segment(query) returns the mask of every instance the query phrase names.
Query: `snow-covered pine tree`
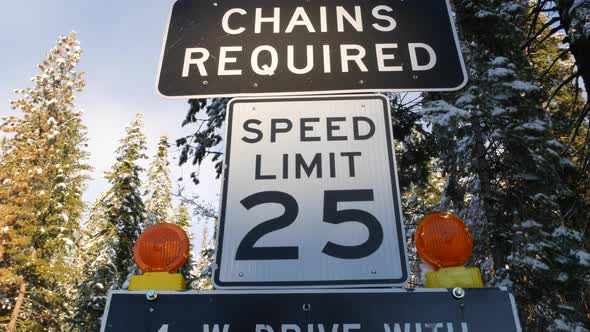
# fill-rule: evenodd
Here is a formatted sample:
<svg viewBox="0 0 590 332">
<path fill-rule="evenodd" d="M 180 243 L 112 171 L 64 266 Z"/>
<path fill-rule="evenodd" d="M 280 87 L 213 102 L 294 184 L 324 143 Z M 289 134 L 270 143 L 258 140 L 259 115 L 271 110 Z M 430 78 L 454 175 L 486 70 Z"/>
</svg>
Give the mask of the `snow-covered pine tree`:
<svg viewBox="0 0 590 332">
<path fill-rule="evenodd" d="M 561 85 L 563 78 L 571 74 L 575 69 L 575 63 L 567 48 L 562 43 L 564 36 L 560 34 L 555 34 L 550 37 L 538 36 L 534 48 L 529 48 L 529 58 L 537 73 L 537 78 L 544 91 L 548 92 L 545 107 L 549 113 L 552 123 L 553 135 L 556 139 L 557 151 L 567 157 L 570 161 L 563 159 L 564 165 L 561 173 L 561 177 L 572 191 L 572 195 L 563 195 L 564 200 L 560 203 L 565 217 L 574 229 L 586 229 L 590 224 L 590 198 L 588 194 L 590 186 L 590 181 L 588 165 L 590 153 L 589 131 L 587 125 L 576 126 L 577 115 L 582 112 L 587 102 L 584 97 L 585 91 L 580 85 L 580 81 L 576 80 L 563 85 L 558 91 L 556 87 Z M 551 20 L 541 14 L 536 19 L 540 29 Z M 571 131 L 578 131 L 575 135 Z"/>
<path fill-rule="evenodd" d="M 420 95 L 416 93 L 405 93 L 401 94 L 385 93 L 389 100 L 392 114 L 392 123 L 400 189 L 405 230 L 408 247 L 408 258 L 412 277 L 406 287 L 416 287 L 420 285 L 418 281 L 420 260 L 417 254 L 413 240 L 414 231 L 418 223 L 437 203 L 441 192 L 432 183 L 435 179 L 432 170 L 432 161 L 435 146 L 432 135 L 424 126 L 423 115 L 419 106 Z"/>
<path fill-rule="evenodd" d="M 212 266 L 214 259 L 215 251 L 215 247 L 213 243 L 208 240 L 207 236 L 208 232 L 208 228 L 206 224 L 203 227 L 201 246 L 199 253 L 199 258 L 196 267 L 196 277 L 193 283 L 193 288 L 199 290 L 209 290 L 214 288 L 211 281 L 212 273 Z M 215 223 L 214 227 L 218 226 L 217 225 L 217 219 L 214 219 Z M 214 235 L 213 240 L 215 242 L 215 233 Z"/>
<path fill-rule="evenodd" d="M 525 45 L 531 61 L 540 72 L 539 79 L 545 90 L 549 92 L 546 104 L 552 119 L 556 141 L 563 145 L 557 150 L 573 162 L 564 164 L 561 175 L 569 191 L 563 191 L 560 204 L 567 226 L 583 234 L 586 252 L 590 249 L 590 106 L 587 93 L 580 86 L 589 86 L 590 78 L 590 0 L 564 0 L 555 2 L 536 1 L 531 10 L 528 39 Z M 581 301 L 577 301 L 577 312 L 590 312 L 590 284 L 586 282 L 578 292 Z M 570 328 L 565 320 L 556 320 L 556 324 L 560 325 L 565 329 Z M 586 275 L 582 280 L 590 280 L 590 275 Z"/>
<path fill-rule="evenodd" d="M 215 252 L 215 248 L 211 243 L 209 245 L 201 249 L 200 253 L 200 257 L 197 266 L 197 271 L 196 278 L 193 284 L 193 288 L 197 290 L 209 290 L 213 289 L 213 285 L 211 280 L 212 276 L 212 265 L 214 258 Z"/>
<path fill-rule="evenodd" d="M 559 79 L 560 84 L 569 82 L 579 77 L 584 82 L 585 86 L 590 86 L 590 0 L 558 0 L 554 1 L 536 0 L 530 2 L 530 19 L 528 23 L 528 32 L 527 37 L 522 44 L 527 51 L 531 51 L 540 46 L 552 37 L 561 35 L 564 31 L 565 34 L 562 39 L 563 45 L 572 56 L 577 70 L 573 71 Z M 590 111 L 590 104 L 587 104 L 585 111 L 578 113 L 580 119 L 587 118 Z M 549 15 L 551 18 L 540 24 L 545 15 Z"/>
<path fill-rule="evenodd" d="M 166 135 L 162 135 L 159 141 L 156 153 L 148 169 L 147 178 L 144 195 L 145 197 L 147 218 L 148 226 L 158 223 L 167 222 L 171 222 L 172 214 L 172 200 L 171 196 L 172 188 L 172 182 L 170 178 L 170 174 L 168 156 L 168 151 L 170 146 Z"/>
<path fill-rule="evenodd" d="M 132 274 L 136 273 L 137 269 L 133 259 L 133 248 L 136 240 L 146 223 L 146 214 L 140 191 L 141 186 L 140 173 L 144 170 L 137 164 L 141 159 L 145 159 L 146 141 L 143 131 L 143 122 L 141 114 L 136 114 L 130 125 L 126 128 L 126 136 L 120 141 L 120 145 L 116 150 L 116 161 L 106 176 L 110 184 L 110 188 L 98 198 L 94 206 L 86 228 L 85 241 L 82 245 L 85 250 L 82 255 L 83 259 L 89 263 L 84 270 L 83 281 L 80 286 L 79 295 L 76 301 L 77 309 L 74 319 L 73 330 L 82 331 L 93 331 L 99 324 L 98 320 L 104 309 L 107 291 L 114 289 L 125 289 Z"/>
<path fill-rule="evenodd" d="M 91 332 L 100 330 L 100 318 L 103 314 L 109 289 L 108 282 L 117 278 L 117 270 L 112 260 L 116 255 L 115 248 L 117 248 L 117 236 L 116 225 L 109 223 L 106 218 L 105 193 L 103 193 L 96 201 L 86 222 L 80 241 L 80 259 L 84 264 L 82 270 L 83 281 L 78 285 L 78 292 L 75 302 L 76 309 L 71 321 L 70 331 Z"/>
<path fill-rule="evenodd" d="M 211 273 L 211 266 L 213 262 L 213 258 L 215 249 L 214 245 L 205 241 L 206 237 L 204 233 L 203 241 L 200 248 L 197 261 L 193 256 L 186 260 L 191 262 L 190 267 L 185 264 L 181 270 L 187 281 L 190 280 L 190 289 L 210 289 L 211 285 L 210 277 Z M 177 215 L 181 215 L 185 214 L 185 216 L 180 218 L 176 218 L 177 220 L 187 220 L 191 222 L 195 220 L 203 222 L 204 232 L 207 232 L 207 222 L 211 220 L 217 220 L 216 212 L 213 206 L 202 201 L 198 195 L 188 196 L 184 194 L 184 187 L 180 187 L 178 192 L 174 194 L 179 198 L 181 203 L 179 207 L 187 210 L 181 213 L 177 209 Z M 181 226 L 185 224 L 181 221 L 179 226 L 188 229 L 193 227 Z M 203 253 L 207 257 L 203 259 Z M 191 250 L 191 257 L 193 254 L 193 250 Z M 187 230 L 187 234 L 192 234 Z M 190 273 L 190 278 L 186 276 Z M 190 207 L 190 214 L 188 209 Z"/>
<path fill-rule="evenodd" d="M 88 155 L 86 151 L 86 129 L 82 122 L 81 111 L 74 106 L 75 95 L 82 91 L 85 85 L 83 74 L 75 71 L 82 53 L 76 33 L 58 39 L 56 46 L 49 51 L 44 61 L 37 66 L 42 72 L 32 78 L 33 87 L 15 91 L 23 97 L 11 102 L 12 108 L 20 111 L 21 115 L 4 118 L 0 127 L 3 134 L 0 161 L 0 297 L 1 304 L 0 316 L 13 319 L 0 321 L 0 329 L 62 331 L 66 320 L 71 313 L 78 273 L 75 262 L 76 245 L 73 239 L 78 231 L 80 218 L 84 206 L 82 195 L 90 166 L 83 164 Z M 16 313 L 14 298 L 23 304 Z"/>
<path fill-rule="evenodd" d="M 561 112 L 563 117 L 567 117 L 567 124 L 558 131 L 567 130 L 566 134 L 569 138 L 569 142 L 565 145 L 568 157 L 578 165 L 578 174 L 582 174 L 582 180 L 572 184 L 577 190 L 572 208 L 575 214 L 583 218 L 584 213 L 580 214 L 589 203 L 590 177 L 583 173 L 590 173 L 590 135 L 590 100 L 589 95 L 579 88 L 579 85 L 590 86 L 590 0 L 559 0 L 553 1 L 537 0 L 530 2 L 530 9 L 527 38 L 523 43 L 523 47 L 529 55 L 533 63 L 540 63 L 547 62 L 537 55 L 549 49 L 558 42 L 560 55 L 553 58 L 551 62 L 541 80 L 547 82 L 547 74 L 562 69 L 562 75 L 551 77 L 554 85 L 549 87 L 550 95 L 549 100 L 557 99 L 562 90 L 574 90 L 576 105 L 578 98 L 583 98 L 582 107 L 576 107 L 568 106 L 567 112 Z M 589 218 L 585 217 L 584 221 L 578 221 L 579 229 L 588 229 Z M 585 311 L 590 311 L 590 300 L 585 305 Z M 590 232 L 586 232 L 586 239 L 590 242 Z M 588 287 L 585 293 L 590 297 L 590 291 Z M 572 176 L 567 176 L 568 180 L 572 180 Z"/>
<path fill-rule="evenodd" d="M 226 109 L 229 98 L 214 98 L 209 100 L 205 99 L 197 99 L 189 100 L 189 109 L 185 119 L 182 123 L 182 126 L 196 124 L 197 128 L 194 133 L 185 137 L 181 138 L 176 141 L 176 145 L 181 148 L 179 163 L 181 165 L 191 160 L 192 165 L 200 165 L 208 156 L 212 155 L 212 161 L 216 163 L 215 166 L 218 178 L 220 176 L 223 164 L 222 153 L 211 150 L 222 142 L 222 137 L 219 131 L 225 121 Z M 194 183 L 199 184 L 197 172 L 192 172 L 191 177 Z M 201 110 L 205 111 L 207 118 L 199 118 L 198 115 Z"/>
<path fill-rule="evenodd" d="M 195 267 L 195 263 L 193 253 L 193 244 L 194 240 L 192 230 L 192 221 L 187 206 L 182 202 L 177 208 L 173 219 L 173 223 L 180 227 L 185 231 L 189 238 L 191 244 L 190 248 L 189 255 L 184 265 L 180 268 L 179 272 L 183 275 L 187 285 L 187 289 L 191 289 L 193 281 L 195 280 L 195 276 L 193 272 Z"/>
<path fill-rule="evenodd" d="M 568 227 L 572 232 L 565 230 L 563 235 L 573 236 L 576 240 L 571 243 L 574 251 L 585 248 L 579 243 L 586 243 L 586 252 L 590 247 L 590 177 L 590 136 L 588 120 L 579 123 L 579 114 L 583 113 L 588 102 L 585 97 L 586 93 L 581 86 L 581 80 L 563 81 L 577 69 L 576 63 L 567 46 L 562 43 L 565 38 L 561 31 L 547 36 L 540 34 L 532 39 L 533 43 L 527 48 L 529 58 L 537 73 L 536 77 L 543 89 L 547 94 L 545 105 L 551 119 L 556 151 L 568 159 L 563 158 L 560 174 L 564 187 L 559 196 L 559 203 L 564 220 L 564 226 Z M 587 300 L 573 301 L 577 306 L 576 311 L 581 312 L 590 312 L 590 282 L 579 282 L 575 287 L 574 293 L 581 294 L 578 298 Z M 532 24 L 536 24 L 536 31 L 540 31 L 552 20 L 541 13 L 530 18 Z M 567 320 L 558 319 L 555 326 L 568 326 Z M 587 270 L 586 275 L 582 274 L 580 280 L 590 281 L 590 276 Z M 569 271 L 563 271 L 562 279 L 569 275 Z M 571 268 L 576 271 L 576 263 Z M 578 276 L 578 271 L 573 273 Z M 567 328 L 574 329 L 571 325 Z M 584 240 L 584 229 L 586 236 Z"/>
<path fill-rule="evenodd" d="M 140 191 L 141 185 L 140 174 L 144 169 L 137 163 L 142 159 L 148 159 L 145 154 L 146 146 L 146 140 L 143 130 L 143 114 L 136 114 L 130 125 L 126 129 L 126 135 L 120 142 L 120 146 L 116 149 L 117 161 L 106 175 L 111 187 L 104 199 L 106 219 L 116 227 L 118 241 L 115 250 L 116 254 L 113 258 L 114 265 L 117 269 L 117 279 L 112 284 L 119 288 L 124 287 L 124 283 L 129 279 L 130 275 L 136 269 L 133 260 L 133 248 L 135 241 L 146 224 L 146 212 Z"/>
<path fill-rule="evenodd" d="M 579 288 L 587 262 L 576 233 L 562 226 L 564 222 L 558 203 L 564 188 L 559 178 L 560 167 L 565 162 L 559 154 L 551 133 L 551 122 L 543 106 L 544 91 L 534 83 L 534 71 L 519 44 L 525 39 L 523 28 L 526 24 L 528 1 L 461 0 L 456 2 L 458 25 L 462 34 L 463 50 L 469 65 L 470 82 L 464 90 L 456 93 L 425 94 L 424 106 L 438 145 L 440 158 L 437 162 L 447 178 L 440 209 L 454 211 L 466 220 L 475 236 L 474 262 L 482 268 L 489 285 L 513 285 L 523 326 L 527 330 L 543 330 L 558 320 L 574 326 L 583 317 L 576 313 L 576 300 L 570 294 Z M 576 276 L 564 276 L 562 271 L 572 271 Z M 488 30 L 489 25 L 495 27 L 493 31 Z"/>
</svg>

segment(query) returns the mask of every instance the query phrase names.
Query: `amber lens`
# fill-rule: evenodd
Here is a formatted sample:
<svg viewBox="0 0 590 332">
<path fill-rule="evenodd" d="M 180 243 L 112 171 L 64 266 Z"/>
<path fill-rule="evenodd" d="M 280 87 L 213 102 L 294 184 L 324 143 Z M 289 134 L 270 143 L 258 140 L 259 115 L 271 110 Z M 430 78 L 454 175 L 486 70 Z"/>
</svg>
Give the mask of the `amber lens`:
<svg viewBox="0 0 590 332">
<path fill-rule="evenodd" d="M 140 269 L 144 272 L 175 272 L 183 265 L 187 258 L 189 253 L 189 239 L 185 232 L 179 227 L 173 224 L 165 223 L 160 223 L 152 226 L 146 229 L 139 237 L 136 242 L 134 249 L 134 259 Z"/>
<path fill-rule="evenodd" d="M 451 214 L 445 213 L 437 213 L 426 216 L 417 227 L 415 235 L 415 240 L 418 253 L 423 260 L 434 267 L 439 268 L 464 265 L 472 254 L 473 239 L 466 225 L 457 217 Z"/>
</svg>

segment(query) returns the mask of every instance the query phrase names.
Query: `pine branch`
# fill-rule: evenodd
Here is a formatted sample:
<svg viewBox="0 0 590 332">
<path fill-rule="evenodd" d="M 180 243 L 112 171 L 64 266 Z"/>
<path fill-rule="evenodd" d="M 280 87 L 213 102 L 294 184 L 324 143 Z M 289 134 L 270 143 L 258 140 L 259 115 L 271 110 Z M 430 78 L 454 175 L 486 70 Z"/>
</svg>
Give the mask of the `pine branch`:
<svg viewBox="0 0 590 332">
<path fill-rule="evenodd" d="M 556 88 L 548 99 L 546 103 L 547 107 L 549 106 L 555 97 L 559 92 L 563 88 L 570 82 L 578 77 L 578 73 L 576 72 L 574 72 L 558 85 L 558 87 Z"/>
<path fill-rule="evenodd" d="M 553 7 L 546 9 L 541 10 L 541 12 L 556 12 L 560 9 L 558 7 L 554 6 Z"/>
<path fill-rule="evenodd" d="M 529 33 L 529 38 L 527 40 L 521 47 L 522 49 L 526 49 L 548 28 L 553 24 L 560 21 L 558 17 L 554 17 L 546 23 L 538 30 L 531 36 L 530 35 L 532 33 Z M 533 25 L 529 31 L 531 32 L 534 31 L 534 25 Z M 536 25 L 536 20 L 535 22 L 531 23 Z"/>
<path fill-rule="evenodd" d="M 579 80 L 575 80 L 575 96 L 574 100 L 568 110 L 572 114 L 574 109 L 575 109 L 578 102 L 580 90 L 580 86 L 579 85 L 580 81 Z M 573 130 L 571 129 L 573 125 L 577 120 L 577 118 L 570 117 L 565 127 L 565 133 L 569 133 Z M 581 109 L 583 110 L 584 105 Z"/>
<path fill-rule="evenodd" d="M 175 191 L 172 195 L 180 199 L 182 203 L 189 205 L 193 207 L 193 215 L 197 215 L 208 218 L 216 218 L 218 217 L 215 211 L 212 207 L 205 204 L 199 200 L 199 196 L 195 195 L 189 197 L 184 194 L 185 188 L 178 184 L 176 193 Z"/>
<path fill-rule="evenodd" d="M 590 111 L 590 101 L 588 101 L 585 107 L 580 115 L 578 116 L 573 134 L 571 136 L 567 145 L 562 153 L 563 154 L 568 151 L 576 137 L 578 136 L 579 130 L 584 121 L 585 117 L 586 118 Z"/>
<path fill-rule="evenodd" d="M 587 130 L 586 133 L 586 137 L 584 138 L 584 142 L 572 155 L 572 156 L 576 156 L 580 154 L 584 149 L 588 147 L 588 145 L 590 142 L 590 130 Z"/>
<path fill-rule="evenodd" d="M 222 152 L 207 150 L 206 151 L 207 155 L 224 155 L 224 153 Z"/>
<path fill-rule="evenodd" d="M 546 40 L 554 35 L 562 29 L 564 28 L 562 27 L 564 26 L 560 25 L 554 28 L 546 35 L 533 47 L 529 47 L 527 50 L 527 54 L 530 54 L 531 50 L 533 50 L 537 47 L 543 44 L 545 41 Z"/>
<path fill-rule="evenodd" d="M 539 76 L 539 80 L 543 79 L 550 71 L 559 60 L 565 55 L 569 53 L 569 49 L 565 49 L 567 50 L 562 51 L 552 62 L 550 66 Z"/>
<path fill-rule="evenodd" d="M 534 17 L 532 20 L 528 33 L 527 40 L 530 40 L 537 24 L 542 9 L 544 5 L 545 1 L 539 1 L 534 5 L 534 9 L 532 10 L 531 11 L 527 17 L 526 21 L 529 21 L 531 16 L 534 15 Z"/>
</svg>

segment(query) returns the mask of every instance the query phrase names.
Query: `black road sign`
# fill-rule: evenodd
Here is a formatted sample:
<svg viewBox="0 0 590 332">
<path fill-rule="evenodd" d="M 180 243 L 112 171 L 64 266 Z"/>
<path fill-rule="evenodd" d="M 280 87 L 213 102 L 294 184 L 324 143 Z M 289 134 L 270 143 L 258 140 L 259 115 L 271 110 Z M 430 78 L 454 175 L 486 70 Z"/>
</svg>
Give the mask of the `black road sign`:
<svg viewBox="0 0 590 332">
<path fill-rule="evenodd" d="M 282 0 L 180 0 L 175 3 L 164 42 L 157 86 L 158 92 L 168 97 L 250 96 L 255 95 L 308 94 L 347 92 L 406 91 L 443 91 L 460 89 L 466 82 L 466 71 L 458 45 L 457 35 L 450 14 L 450 8 L 447 0 L 322 0 L 304 1 Z"/>
<path fill-rule="evenodd" d="M 484 289 L 466 289 L 463 298 L 455 299 L 449 289 L 421 289 L 413 291 L 398 289 L 320 291 L 300 291 L 282 292 L 262 291 L 243 293 L 224 291 L 200 292 L 172 292 L 159 294 L 155 300 L 148 301 L 144 292 L 115 291 L 109 297 L 101 332 L 311 332 L 413 332 L 417 331 L 458 332 L 501 332 L 521 331 L 512 295 L 504 289 L 488 288 Z"/>
</svg>

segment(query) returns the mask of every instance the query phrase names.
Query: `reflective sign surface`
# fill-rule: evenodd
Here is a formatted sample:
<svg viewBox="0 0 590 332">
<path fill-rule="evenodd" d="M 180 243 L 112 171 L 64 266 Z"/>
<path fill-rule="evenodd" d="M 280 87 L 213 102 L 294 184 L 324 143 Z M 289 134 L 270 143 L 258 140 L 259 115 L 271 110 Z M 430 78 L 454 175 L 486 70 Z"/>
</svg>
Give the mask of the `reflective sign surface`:
<svg viewBox="0 0 590 332">
<path fill-rule="evenodd" d="M 163 45 L 157 88 L 161 94 L 168 97 L 241 96 L 349 92 L 406 91 L 440 91 L 457 90 L 466 83 L 466 72 L 451 17 L 449 3 L 444 0 L 366 0 L 362 1 L 334 0 L 295 1 L 291 0 L 258 0 L 254 1 L 232 0 L 180 0 L 175 3 Z"/>
<path fill-rule="evenodd" d="M 233 99 L 228 106 L 224 179 L 217 255 L 213 281 L 218 288 L 243 288 L 280 287 L 402 285 L 407 279 L 407 266 L 392 136 L 388 100 L 379 94 L 350 96 L 265 98 L 261 99 Z"/>
</svg>

